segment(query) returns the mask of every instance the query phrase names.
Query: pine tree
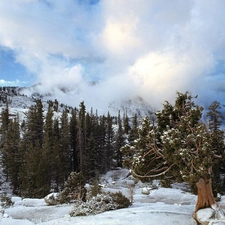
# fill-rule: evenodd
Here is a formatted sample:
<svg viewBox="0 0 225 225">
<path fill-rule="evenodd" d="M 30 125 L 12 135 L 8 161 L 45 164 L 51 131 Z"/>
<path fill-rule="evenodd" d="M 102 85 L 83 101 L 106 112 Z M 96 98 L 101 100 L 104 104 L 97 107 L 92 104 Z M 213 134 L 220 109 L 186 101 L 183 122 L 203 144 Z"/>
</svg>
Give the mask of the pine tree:
<svg viewBox="0 0 225 225">
<path fill-rule="evenodd" d="M 128 140 L 130 144 L 133 144 L 134 143 L 134 139 L 135 141 L 138 137 L 138 121 L 137 114 L 135 114 L 132 119 L 132 126 L 129 133 Z"/>
<path fill-rule="evenodd" d="M 23 162 L 21 166 L 20 174 L 21 180 L 21 196 L 24 197 L 42 197 L 44 196 L 39 196 L 39 190 L 38 179 L 39 175 L 37 172 L 39 168 L 40 158 L 40 150 L 41 152 L 40 145 L 39 147 L 37 143 L 36 146 L 33 146 L 33 143 L 30 143 L 29 147 L 29 151 L 27 151 L 24 153 Z"/>
<path fill-rule="evenodd" d="M 224 173 L 224 162 L 225 156 L 224 151 L 225 153 L 224 136 L 224 131 L 221 130 L 222 121 L 224 117 L 223 117 L 221 112 L 220 109 L 220 103 L 216 101 L 215 101 L 209 106 L 207 114 L 209 125 L 209 131 L 211 135 L 212 143 L 212 147 L 211 151 L 215 154 L 215 158 L 213 162 L 213 179 L 212 177 L 213 183 L 213 188 L 215 197 L 218 193 L 224 192 L 223 188 L 225 180 L 224 182 L 222 179 L 221 174 Z"/>
<path fill-rule="evenodd" d="M 70 122 L 69 124 L 70 132 L 70 136 L 71 152 L 72 155 L 71 156 L 72 159 L 71 160 L 72 166 L 71 164 L 72 171 L 78 172 L 79 168 L 78 153 L 78 148 L 77 144 L 78 140 L 78 124 L 77 113 L 77 109 L 75 108 L 73 109 L 72 109 Z"/>
<path fill-rule="evenodd" d="M 121 150 L 132 155 L 133 151 L 133 158 L 128 156 L 126 162 L 134 175 L 142 179 L 151 179 L 169 174 L 174 180 L 185 181 L 189 182 L 193 186 L 195 183 L 198 190 L 198 200 L 196 206 L 196 211 L 202 208 L 208 207 L 212 207 L 215 202 L 212 192 L 211 180 L 213 160 L 215 155 L 212 149 L 212 139 L 204 124 L 200 121 L 202 114 L 203 108 L 195 105 L 193 98 L 187 91 L 185 94 L 177 93 L 177 98 L 173 107 L 169 102 L 164 105 L 164 109 L 156 114 L 157 121 L 156 125 L 145 123 L 145 126 L 140 127 L 140 136 L 135 145 L 131 146 L 126 145 Z"/>
<path fill-rule="evenodd" d="M 10 121 L 9 116 L 9 112 L 8 101 L 6 104 L 6 108 L 2 110 L 1 115 L 1 122 L 2 120 L 1 127 L 1 143 L 2 145 L 5 141 L 6 135 L 8 130 L 8 126 Z"/>
<path fill-rule="evenodd" d="M 8 176 L 8 178 L 13 189 L 13 193 L 15 194 L 19 194 L 20 188 L 20 183 L 19 172 L 21 165 L 22 160 L 22 156 L 20 150 L 20 135 L 19 120 L 20 119 L 16 118 L 14 120 L 10 120 L 9 124 L 8 125 L 8 129 L 5 135 L 5 140 L 3 144 L 3 148 L 1 149 L 2 153 L 2 159 L 3 167 L 5 172 Z"/>
<path fill-rule="evenodd" d="M 98 155 L 100 147 L 100 137 L 98 120 L 97 111 L 95 115 L 92 108 L 90 113 L 87 112 L 85 117 L 86 143 L 86 152 L 85 156 L 84 165 L 85 171 L 83 172 L 86 178 L 88 178 L 95 177 L 96 171 L 100 168 L 101 164 L 99 162 L 99 158 L 100 156 Z"/>
<path fill-rule="evenodd" d="M 49 104 L 48 109 L 45 120 L 44 127 L 44 138 L 45 140 L 47 135 L 48 136 L 49 142 L 49 151 L 51 151 L 54 141 L 53 143 L 53 115 L 54 115 L 52 107 Z"/>
<path fill-rule="evenodd" d="M 122 167 L 122 155 L 120 149 L 124 144 L 125 143 L 124 134 L 120 113 L 120 110 L 118 114 L 117 125 L 118 123 L 118 128 L 116 136 L 116 153 L 117 167 Z"/>
<path fill-rule="evenodd" d="M 87 151 L 85 163 L 85 177 L 89 179 L 96 176 L 97 168 L 97 158 L 96 143 L 95 139 L 93 135 L 94 134 L 91 134 L 89 139 L 87 147 Z"/>
<path fill-rule="evenodd" d="M 112 166 L 113 162 L 113 139 L 114 135 L 113 124 L 113 119 L 110 114 L 109 111 L 107 115 L 106 130 L 106 160 L 107 158 L 105 172 L 107 172 L 113 165 Z"/>
<path fill-rule="evenodd" d="M 101 173 L 105 173 L 107 170 L 107 151 L 106 144 L 107 146 L 106 139 L 106 118 L 104 115 L 99 117 L 99 123 L 97 127 L 96 134 L 96 140 L 98 148 L 97 151 L 97 157 L 98 171 Z"/>
<path fill-rule="evenodd" d="M 40 161 L 38 169 L 39 177 L 38 181 L 39 183 L 39 189 L 40 196 L 44 196 L 48 194 L 50 192 L 52 179 L 52 173 L 53 175 L 52 169 L 53 171 L 52 164 L 52 158 L 53 146 L 52 137 L 49 132 L 45 132 L 44 137 L 44 141 L 43 146 L 40 150 Z"/>
<path fill-rule="evenodd" d="M 61 164 L 62 158 L 61 160 L 60 141 L 60 137 L 59 122 L 57 118 L 53 120 L 53 144 L 52 161 L 51 165 L 52 169 L 52 183 L 56 185 L 53 188 L 56 190 L 54 191 L 58 191 L 62 189 L 64 185 L 64 181 L 62 169 Z"/>
<path fill-rule="evenodd" d="M 79 164 L 79 170 L 80 172 L 84 172 L 84 166 L 85 160 L 84 162 L 86 155 L 86 146 L 87 142 L 86 129 L 86 108 L 83 101 L 80 104 L 78 124 L 78 146 Z"/>
<path fill-rule="evenodd" d="M 32 105 L 29 109 L 28 113 L 27 114 L 25 129 L 24 140 L 25 138 L 27 143 L 32 143 L 33 146 L 40 145 L 38 146 L 42 146 L 43 142 L 43 128 L 44 124 L 43 107 L 41 100 L 37 100 L 35 105 Z"/>
<path fill-rule="evenodd" d="M 129 118 L 127 114 L 127 113 L 128 112 L 124 113 L 123 120 L 124 133 L 128 135 L 131 128 L 129 122 Z"/>
<path fill-rule="evenodd" d="M 23 155 L 23 160 L 21 166 L 20 172 L 21 186 L 21 194 L 26 197 L 43 197 L 49 192 L 51 183 L 52 163 L 51 159 L 53 148 L 53 120 L 52 122 L 53 113 L 51 107 L 49 105 L 44 124 L 43 107 L 41 100 L 37 100 L 35 105 L 31 106 L 27 114 L 27 118 L 24 125 L 24 133 L 23 138 L 21 142 L 21 147 Z"/>
<path fill-rule="evenodd" d="M 70 140 L 70 136 L 69 131 L 70 133 L 69 127 L 68 114 L 67 109 L 66 107 L 63 111 L 61 118 L 60 137 L 60 155 L 59 155 L 61 162 L 60 160 L 61 174 L 61 181 L 65 181 L 72 170 L 71 167 L 71 151 Z"/>
</svg>

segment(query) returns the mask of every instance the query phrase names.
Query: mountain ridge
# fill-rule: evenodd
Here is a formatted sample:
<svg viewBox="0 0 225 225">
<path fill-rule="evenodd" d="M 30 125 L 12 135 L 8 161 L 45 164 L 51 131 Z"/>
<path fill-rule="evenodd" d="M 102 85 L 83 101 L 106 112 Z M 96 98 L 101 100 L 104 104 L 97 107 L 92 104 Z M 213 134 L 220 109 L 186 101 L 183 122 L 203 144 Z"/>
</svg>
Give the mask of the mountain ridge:
<svg viewBox="0 0 225 225">
<path fill-rule="evenodd" d="M 47 111 L 48 107 L 48 102 L 57 100 L 59 103 L 59 112 L 66 106 L 70 108 L 74 108 L 74 107 L 78 108 L 80 106 L 75 102 L 70 102 L 72 103 L 67 105 L 68 101 L 62 101 L 66 98 L 57 99 L 54 90 L 51 92 L 38 92 L 35 87 L 0 87 L 0 107 L 3 108 L 5 107 L 7 101 L 12 113 L 17 114 L 17 113 L 22 114 L 28 110 L 31 105 L 34 105 L 37 98 L 42 100 L 44 110 Z M 112 115 L 118 116 L 119 110 L 121 114 L 127 114 L 130 118 L 136 114 L 138 117 L 153 116 L 154 111 L 150 104 L 141 97 L 136 97 L 126 100 L 121 99 L 120 101 L 113 101 L 108 103 L 108 111 L 102 114 L 107 114 L 108 112 Z M 100 110 L 96 107 L 93 101 L 93 105 L 88 105 L 87 107 L 97 111 Z M 66 92 L 64 88 L 63 92 L 63 95 L 68 95 L 68 99 L 70 96 L 70 91 Z M 80 101 L 82 103 L 82 97 Z M 87 104 L 84 102 L 85 106 Z"/>
</svg>

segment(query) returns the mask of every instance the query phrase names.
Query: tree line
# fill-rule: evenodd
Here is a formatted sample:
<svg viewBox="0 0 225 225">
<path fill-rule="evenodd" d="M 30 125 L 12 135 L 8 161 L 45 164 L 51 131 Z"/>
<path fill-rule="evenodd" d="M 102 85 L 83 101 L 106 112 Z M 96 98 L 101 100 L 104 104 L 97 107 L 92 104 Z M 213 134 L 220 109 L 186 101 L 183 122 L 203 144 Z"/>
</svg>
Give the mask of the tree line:
<svg viewBox="0 0 225 225">
<path fill-rule="evenodd" d="M 59 191 L 63 189 L 66 180 L 71 172 L 82 172 L 87 180 L 96 177 L 100 174 L 104 173 L 111 169 L 122 166 L 122 156 L 120 149 L 128 139 L 131 143 L 137 136 L 137 132 L 138 120 L 136 115 L 131 119 L 126 114 L 122 115 L 118 111 L 118 116 L 104 115 L 99 115 L 91 109 L 88 113 L 84 102 L 80 103 L 79 108 L 73 108 L 65 106 L 60 116 L 56 116 L 58 112 L 58 101 L 48 101 L 48 112 L 44 112 L 42 101 L 38 98 L 25 114 L 25 119 L 21 122 L 19 117 L 13 118 L 10 117 L 10 109 L 7 103 L 5 108 L 1 113 L 1 159 L 4 170 L 5 177 L 10 183 L 14 193 L 24 197 L 42 197 L 49 193 L 52 189 Z"/>
<path fill-rule="evenodd" d="M 144 181 L 149 181 L 156 178 L 160 178 L 163 185 L 169 185 L 173 182 L 188 182 L 193 191 L 198 192 L 200 200 L 195 209 L 197 209 L 214 204 L 213 194 L 225 193 L 225 184 L 224 180 L 225 168 L 225 155 L 224 132 L 221 128 L 224 119 L 220 110 L 220 102 L 214 101 L 208 108 L 205 121 L 202 120 L 203 107 L 196 105 L 192 96 L 187 92 L 183 94 L 178 92 L 174 105 L 166 101 L 161 111 L 156 112 L 154 118 L 148 116 L 140 123 L 136 115 L 129 117 L 125 112 L 122 116 L 119 111 L 117 116 L 106 115 L 100 115 L 92 109 L 88 113 L 84 102 L 80 103 L 79 108 L 64 107 L 62 113 L 58 117 L 59 107 L 58 101 L 48 101 L 48 111 L 44 113 L 42 100 L 38 99 L 28 110 L 22 123 L 18 117 L 11 119 L 8 104 L 1 113 L 1 157 L 5 175 L 12 187 L 14 193 L 26 197 L 42 197 L 49 193 L 51 189 L 58 191 L 62 190 L 70 172 L 82 172 L 86 180 L 95 178 L 111 169 L 122 166 L 131 169 L 133 175 Z M 201 196 L 201 193 L 206 193 L 206 196 Z"/>
</svg>

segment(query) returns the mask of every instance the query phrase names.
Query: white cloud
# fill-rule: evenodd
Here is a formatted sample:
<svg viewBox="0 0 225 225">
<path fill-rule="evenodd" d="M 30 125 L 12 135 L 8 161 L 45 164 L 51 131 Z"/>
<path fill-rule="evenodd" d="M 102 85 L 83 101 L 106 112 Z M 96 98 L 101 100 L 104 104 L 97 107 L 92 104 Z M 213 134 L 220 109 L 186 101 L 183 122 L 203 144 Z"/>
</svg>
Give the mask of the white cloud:
<svg viewBox="0 0 225 225">
<path fill-rule="evenodd" d="M 2 79 L 0 79 L 0 86 L 15 86 L 26 85 L 23 83 L 19 80 L 10 81 Z"/>
<path fill-rule="evenodd" d="M 126 0 L 117 1 L 113 0 L 100 0 L 98 4 L 90 5 L 72 0 L 47 0 L 43 1 L 31 0 L 18 0 L 10 3 L 6 0 L 2 0 L 0 6 L 0 45 L 9 47 L 15 51 L 17 61 L 25 66 L 27 70 L 35 74 L 37 82 L 43 82 L 46 89 L 51 88 L 55 85 L 60 87 L 64 85 L 71 89 L 82 90 L 83 98 L 92 103 L 96 101 L 100 102 L 140 95 L 156 105 L 162 104 L 164 100 L 173 100 L 176 91 L 184 91 L 189 90 L 195 94 L 201 93 L 205 98 L 218 90 L 223 91 L 221 85 L 224 75 L 220 72 L 220 79 L 216 76 L 211 76 L 218 61 L 223 65 L 225 61 L 225 18 L 223 10 L 225 6 L 225 2 L 221 0 L 215 2 L 210 0 L 186 1 L 175 0 L 170 2 L 166 0 L 130 0 L 128 4 Z M 87 83 L 93 79 L 99 79 L 97 85 L 90 88 Z"/>
</svg>

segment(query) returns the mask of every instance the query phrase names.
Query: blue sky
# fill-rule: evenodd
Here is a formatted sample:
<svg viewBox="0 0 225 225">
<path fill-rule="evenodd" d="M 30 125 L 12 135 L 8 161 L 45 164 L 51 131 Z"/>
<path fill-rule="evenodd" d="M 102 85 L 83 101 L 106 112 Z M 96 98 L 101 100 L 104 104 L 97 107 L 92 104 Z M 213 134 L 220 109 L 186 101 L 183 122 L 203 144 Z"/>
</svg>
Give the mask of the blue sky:
<svg viewBox="0 0 225 225">
<path fill-rule="evenodd" d="M 178 0 L 129 0 L 129 5 L 127 0 L 16 0 L 12 1 L 0 0 L 0 85 L 30 86 L 37 83 L 41 84 L 42 89 L 48 91 L 56 88 L 67 87 L 71 92 L 78 93 L 82 92 L 86 99 L 90 98 L 90 93 L 100 101 L 103 97 L 111 100 L 137 96 L 143 97 L 150 102 L 161 105 L 165 99 L 169 100 L 174 98 L 176 91 L 184 92 L 188 90 L 212 101 L 224 99 L 225 83 L 225 70 L 224 66 L 225 58 L 225 0 L 195 0 L 184 1 Z M 97 87 L 90 88 L 88 84 L 93 81 L 98 82 Z"/>
<path fill-rule="evenodd" d="M 5 86 L 9 86 L 13 85 L 18 86 L 29 86 L 31 83 L 32 85 L 32 75 L 30 76 L 25 67 L 21 64 L 17 62 L 13 51 L 11 49 L 3 48 L 0 51 L 0 77 L 1 75 L 0 85 Z"/>
</svg>

